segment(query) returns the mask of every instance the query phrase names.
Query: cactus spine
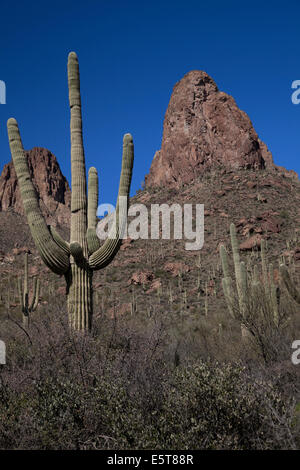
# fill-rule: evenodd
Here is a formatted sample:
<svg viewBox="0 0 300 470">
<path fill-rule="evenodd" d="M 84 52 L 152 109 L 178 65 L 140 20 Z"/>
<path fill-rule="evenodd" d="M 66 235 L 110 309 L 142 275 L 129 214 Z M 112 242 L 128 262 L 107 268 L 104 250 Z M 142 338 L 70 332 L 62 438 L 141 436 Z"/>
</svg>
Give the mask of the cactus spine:
<svg viewBox="0 0 300 470">
<path fill-rule="evenodd" d="M 70 243 L 64 241 L 52 227 L 48 227 L 41 213 L 36 193 L 30 177 L 27 160 L 25 156 L 17 122 L 12 118 L 8 120 L 8 133 L 11 152 L 20 187 L 21 195 L 25 211 L 33 239 L 43 261 L 54 273 L 65 276 L 67 287 L 67 292 L 69 323 L 71 327 L 77 330 L 88 330 L 91 326 L 93 308 L 92 303 L 92 278 L 94 270 L 102 269 L 110 263 L 119 249 L 127 213 L 127 206 L 124 201 L 128 201 L 132 172 L 134 153 L 132 135 L 124 134 L 122 166 L 117 203 L 113 228 L 104 244 L 101 247 L 96 234 L 96 211 L 98 203 L 98 177 L 96 168 L 90 168 L 88 176 L 88 198 L 87 194 L 85 160 L 83 144 L 79 68 L 77 55 L 72 51 L 68 58 L 68 77 L 71 130 L 71 171 L 72 175 L 71 218 L 71 226 Z"/>
<path fill-rule="evenodd" d="M 30 314 L 35 311 L 38 305 L 39 300 L 40 282 L 36 277 L 34 277 L 33 288 L 33 292 L 31 302 L 29 302 L 28 281 L 28 255 L 29 254 L 25 253 L 24 266 L 24 278 L 23 289 L 22 286 L 22 282 L 21 278 L 18 278 L 18 287 L 20 303 L 22 311 L 23 321 L 23 326 L 27 329 L 29 326 L 30 318 Z"/>
</svg>

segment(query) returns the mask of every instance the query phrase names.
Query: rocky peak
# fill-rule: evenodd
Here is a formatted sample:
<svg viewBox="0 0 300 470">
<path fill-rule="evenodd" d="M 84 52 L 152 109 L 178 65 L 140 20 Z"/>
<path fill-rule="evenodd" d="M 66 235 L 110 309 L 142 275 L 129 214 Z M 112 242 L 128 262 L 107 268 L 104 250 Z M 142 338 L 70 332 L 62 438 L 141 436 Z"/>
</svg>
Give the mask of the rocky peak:
<svg viewBox="0 0 300 470">
<path fill-rule="evenodd" d="M 42 212 L 49 224 L 56 225 L 56 224 L 65 225 L 69 225 L 71 193 L 68 183 L 61 171 L 55 156 L 48 150 L 40 147 L 36 147 L 31 150 L 25 152 L 28 160 L 29 169 L 32 180 L 39 197 L 39 201 Z M 12 210 L 20 214 L 24 214 L 23 204 L 21 199 L 19 187 L 15 170 L 12 161 L 4 166 L 0 179 L 0 210 L 5 211 Z"/>
<path fill-rule="evenodd" d="M 192 71 L 187 74 L 175 85 L 165 116 L 161 149 L 155 153 L 150 172 L 146 177 L 146 186 L 157 186 L 162 185 L 175 186 L 192 181 L 212 166 L 234 169 L 240 168 L 259 169 L 274 167 L 271 153 L 258 137 L 247 114 L 239 109 L 234 99 L 226 93 L 220 91 L 212 78 L 203 71 Z"/>
</svg>

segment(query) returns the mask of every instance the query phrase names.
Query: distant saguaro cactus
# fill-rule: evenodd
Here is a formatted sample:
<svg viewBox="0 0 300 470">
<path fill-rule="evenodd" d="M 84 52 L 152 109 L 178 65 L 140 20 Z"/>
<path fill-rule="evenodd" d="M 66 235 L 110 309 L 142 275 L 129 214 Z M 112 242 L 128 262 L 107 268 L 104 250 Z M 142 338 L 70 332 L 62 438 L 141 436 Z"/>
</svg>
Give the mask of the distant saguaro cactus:
<svg viewBox="0 0 300 470">
<path fill-rule="evenodd" d="M 236 228 L 233 222 L 230 226 L 230 233 L 233 257 L 236 288 L 236 291 L 234 291 L 232 278 L 230 277 L 227 253 L 224 245 L 220 245 L 220 255 L 223 271 L 222 287 L 229 312 L 232 317 L 238 317 L 242 323 L 247 320 L 247 303 L 250 296 L 254 298 L 263 294 L 266 302 L 270 307 L 270 311 L 272 311 L 272 320 L 275 326 L 279 326 L 279 310 L 278 308 L 280 292 L 274 282 L 274 273 L 272 263 L 267 267 L 266 256 L 266 244 L 265 240 L 261 239 L 261 248 L 262 282 L 260 282 L 258 268 L 255 264 L 251 277 L 248 275 L 245 263 L 240 261 L 239 248 L 236 232 Z M 260 290 L 263 286 L 263 292 Z"/>
<path fill-rule="evenodd" d="M 19 132 L 17 121 L 12 118 L 8 120 L 8 133 L 11 152 L 20 187 L 21 195 L 25 211 L 33 239 L 43 261 L 53 272 L 66 276 L 69 322 L 75 330 L 88 330 L 91 326 L 93 308 L 92 303 L 92 279 L 93 271 L 103 268 L 110 263 L 118 251 L 121 243 L 121 236 L 126 213 L 122 204 L 123 197 L 128 201 L 134 156 L 133 141 L 131 134 L 125 134 L 123 141 L 123 155 L 122 166 L 115 220 L 113 228 L 113 236 L 109 236 L 102 247 L 96 235 L 96 213 L 98 202 L 98 177 L 96 168 L 90 168 L 88 176 L 88 199 L 86 188 L 86 172 L 82 133 L 81 99 L 80 92 L 79 66 L 76 53 L 70 52 L 68 59 L 68 73 L 69 99 L 71 119 L 71 168 L 72 178 L 71 185 L 72 189 L 71 204 L 71 226 L 70 243 L 63 240 L 55 230 L 47 225 L 41 213 L 36 193 L 30 177 L 27 160 L 24 151 Z"/>
<path fill-rule="evenodd" d="M 29 302 L 28 281 L 28 255 L 29 254 L 25 253 L 24 272 L 24 278 L 23 289 L 22 286 L 22 282 L 21 278 L 18 278 L 18 288 L 20 301 L 23 317 L 23 326 L 28 329 L 29 325 L 30 319 L 30 314 L 35 311 L 38 305 L 39 299 L 40 281 L 34 276 L 33 288 L 33 292 L 31 302 Z"/>
<path fill-rule="evenodd" d="M 291 297 L 299 304 L 300 304 L 300 293 L 297 289 L 293 282 L 287 269 L 285 265 L 281 263 L 280 268 L 280 273 L 286 287 Z"/>
</svg>

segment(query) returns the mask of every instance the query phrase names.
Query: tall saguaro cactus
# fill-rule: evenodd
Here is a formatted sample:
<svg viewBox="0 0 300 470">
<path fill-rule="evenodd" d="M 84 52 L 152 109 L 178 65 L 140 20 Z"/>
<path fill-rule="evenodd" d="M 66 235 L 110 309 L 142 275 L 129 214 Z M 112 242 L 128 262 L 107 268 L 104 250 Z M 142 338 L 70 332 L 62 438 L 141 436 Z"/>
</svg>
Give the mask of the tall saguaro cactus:
<svg viewBox="0 0 300 470">
<path fill-rule="evenodd" d="M 98 177 L 96 168 L 90 168 L 88 176 L 88 199 L 87 195 L 85 160 L 83 143 L 79 70 L 77 55 L 72 51 L 68 58 L 68 75 L 69 99 L 71 118 L 71 171 L 72 175 L 71 220 L 70 244 L 63 240 L 53 227 L 48 227 L 40 211 L 37 195 L 31 180 L 27 162 L 20 136 L 17 121 L 11 117 L 7 123 L 10 148 L 19 184 L 24 207 L 33 239 L 43 261 L 53 272 L 66 276 L 69 322 L 75 330 L 87 330 L 91 327 L 92 313 L 92 276 L 94 270 L 102 269 L 110 263 L 118 251 L 120 246 L 122 229 L 126 214 L 122 200 L 128 201 L 134 156 L 133 141 L 131 134 L 125 134 L 123 140 L 123 150 L 122 165 L 115 219 L 113 230 L 114 236 L 110 236 L 101 247 L 96 234 L 96 213 L 98 201 Z"/>
</svg>

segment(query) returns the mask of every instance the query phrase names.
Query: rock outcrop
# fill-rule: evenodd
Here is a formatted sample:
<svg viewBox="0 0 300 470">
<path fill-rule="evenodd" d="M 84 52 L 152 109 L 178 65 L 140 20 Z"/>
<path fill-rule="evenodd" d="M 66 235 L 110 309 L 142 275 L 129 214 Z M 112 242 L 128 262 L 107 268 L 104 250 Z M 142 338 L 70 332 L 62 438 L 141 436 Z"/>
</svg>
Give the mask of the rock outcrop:
<svg viewBox="0 0 300 470">
<path fill-rule="evenodd" d="M 40 147 L 36 147 L 31 150 L 26 152 L 31 177 L 39 198 L 40 207 L 48 223 L 54 225 L 69 225 L 71 193 L 68 183 L 61 171 L 55 156 L 48 150 Z M 12 210 L 20 214 L 24 214 L 23 204 L 21 198 L 19 187 L 14 167 L 12 161 L 4 166 L 0 179 L 0 210 L 5 211 Z"/>
<path fill-rule="evenodd" d="M 187 74 L 175 85 L 166 113 L 164 121 L 162 145 L 160 150 L 156 152 L 149 173 L 145 178 L 146 186 L 178 186 L 183 183 L 191 182 L 207 170 L 213 167 L 219 167 L 232 169 L 245 168 L 252 169 L 275 168 L 271 154 L 264 143 L 259 139 L 247 114 L 239 109 L 234 99 L 226 93 L 219 91 L 215 82 L 208 74 L 202 71 L 192 71 Z"/>
</svg>

